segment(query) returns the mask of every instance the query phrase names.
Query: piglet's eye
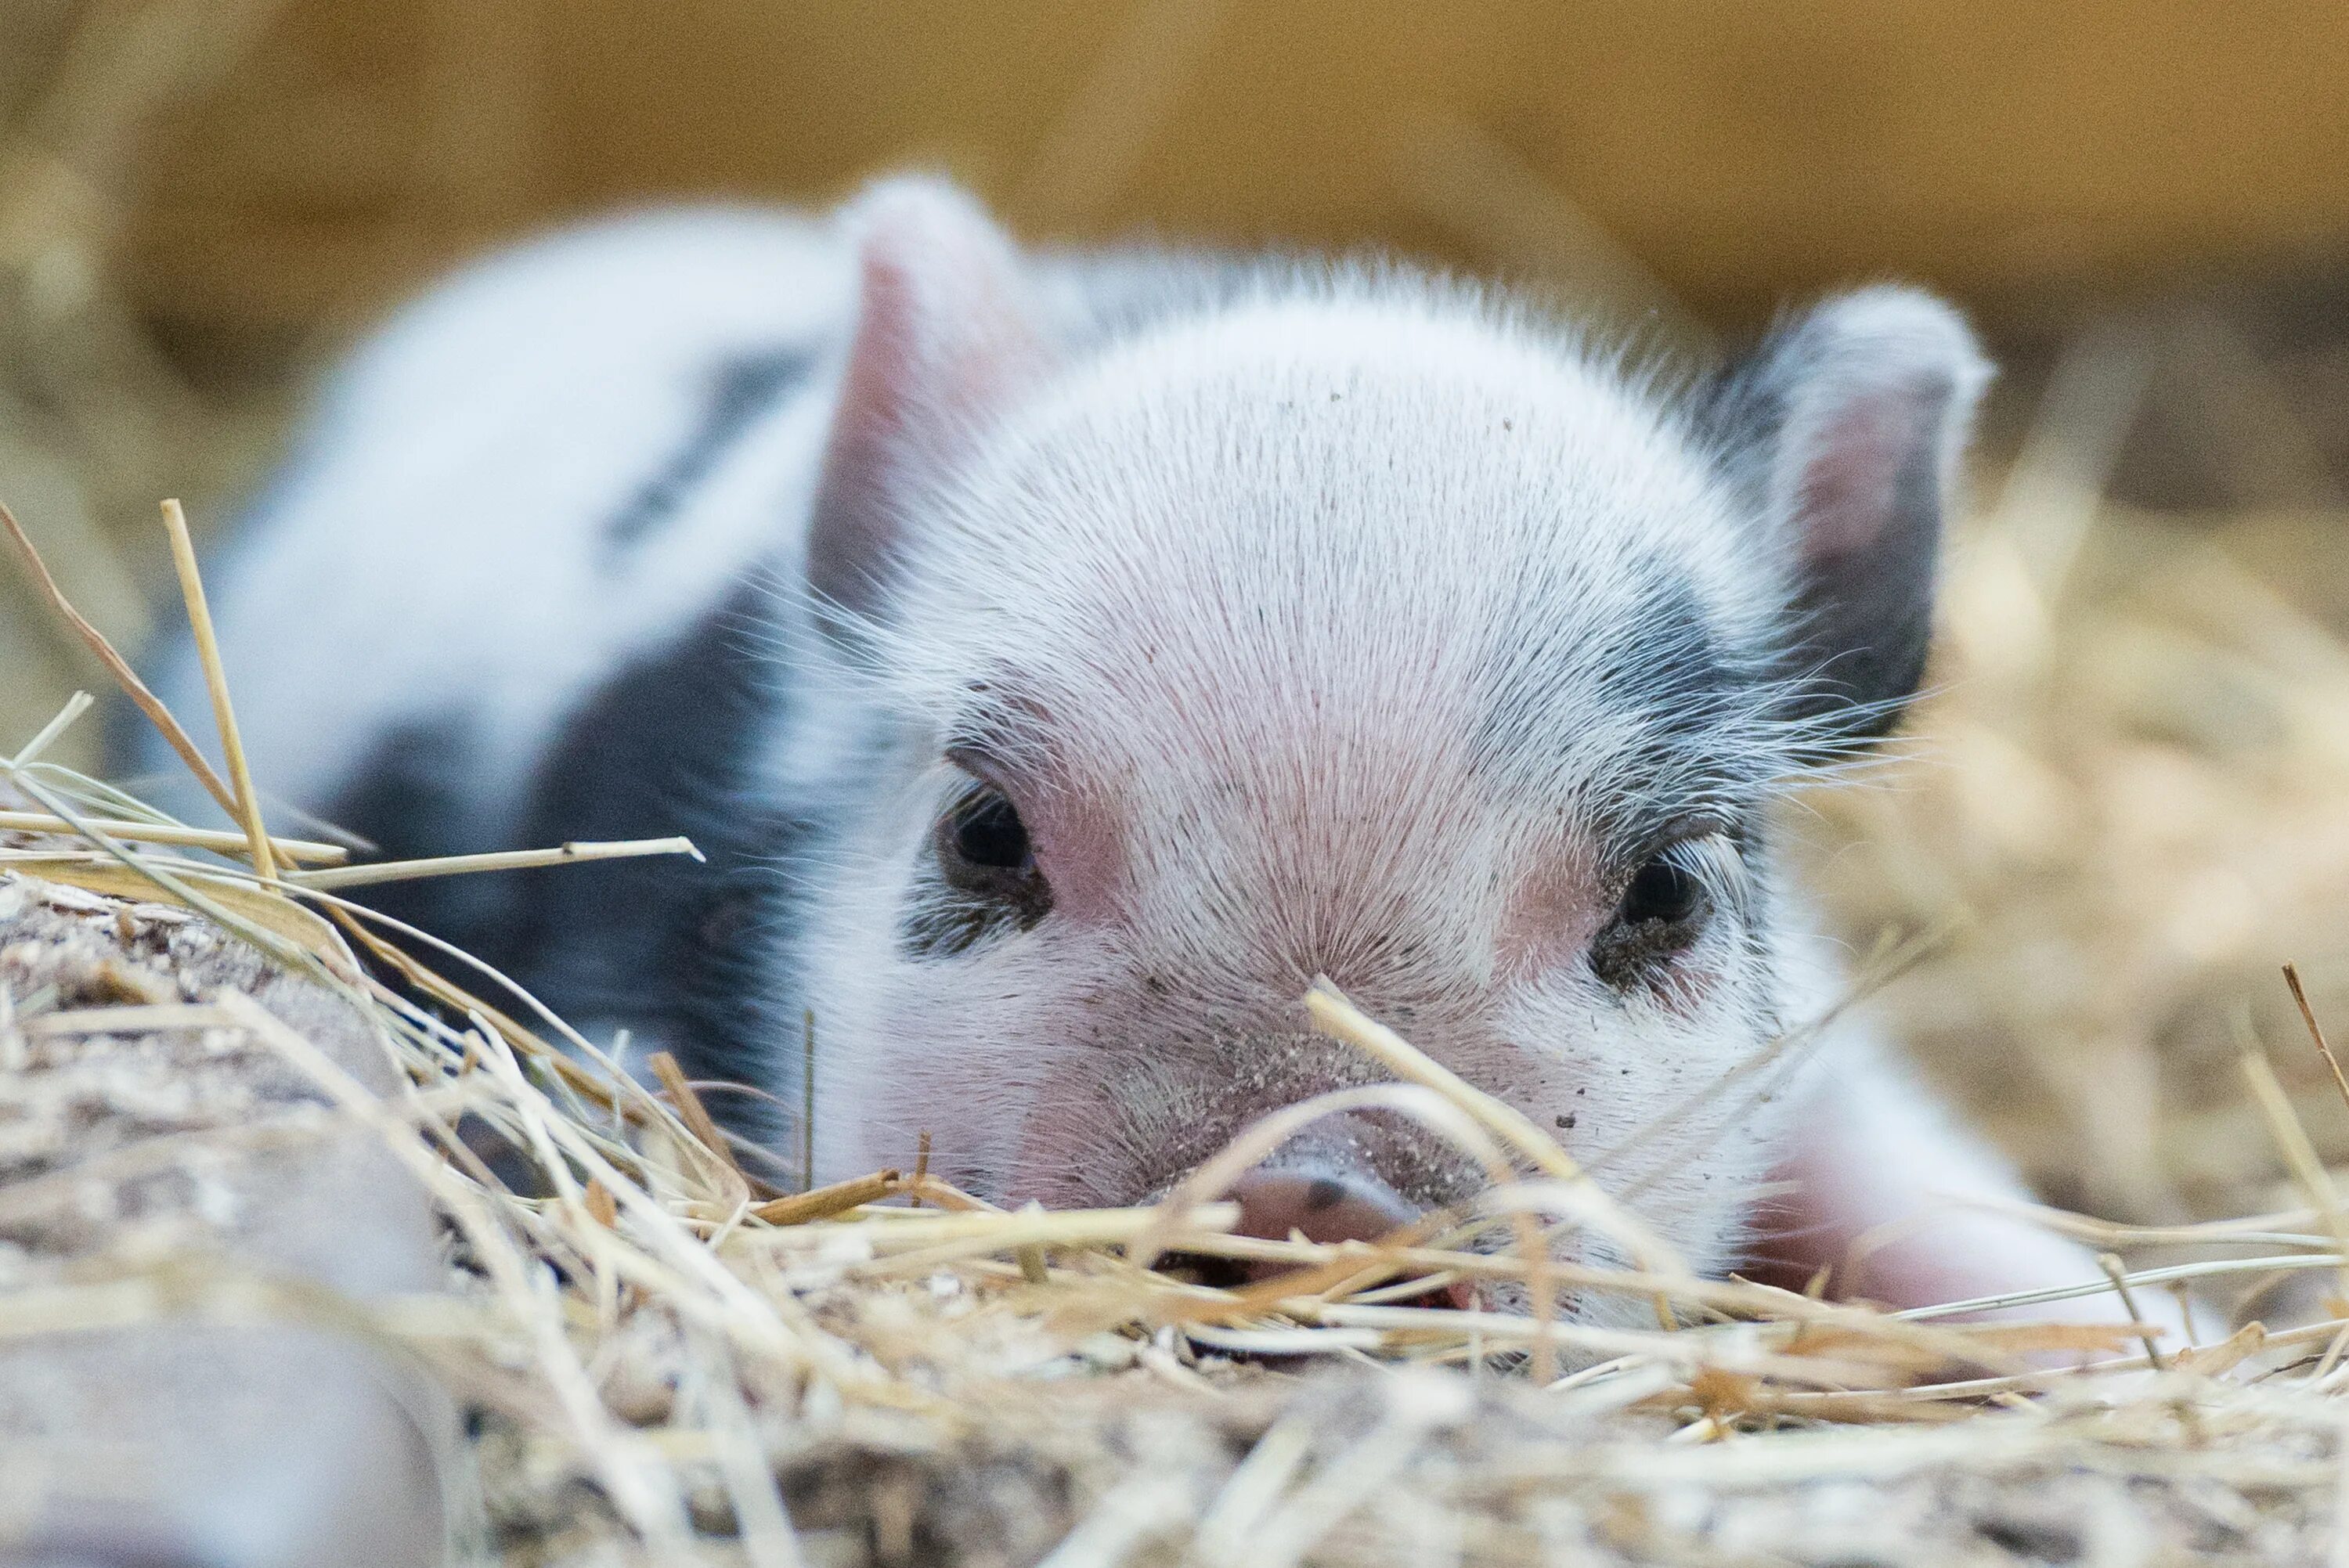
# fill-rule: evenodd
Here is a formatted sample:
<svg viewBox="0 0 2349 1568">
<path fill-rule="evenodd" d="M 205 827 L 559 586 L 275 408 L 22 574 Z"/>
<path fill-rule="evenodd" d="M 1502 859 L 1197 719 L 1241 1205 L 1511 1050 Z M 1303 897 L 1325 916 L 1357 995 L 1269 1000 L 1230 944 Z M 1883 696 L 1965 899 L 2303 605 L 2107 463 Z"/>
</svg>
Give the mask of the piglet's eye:
<svg viewBox="0 0 2349 1568">
<path fill-rule="evenodd" d="M 932 835 L 933 850 L 939 872 L 947 886 L 980 903 L 999 906 L 1030 919 L 1039 918 L 1050 906 L 1050 890 L 1037 862 L 1031 838 L 1015 805 L 999 788 L 976 781 L 954 799 L 937 820 Z"/>
<path fill-rule="evenodd" d="M 1627 923 L 1679 923 L 1691 918 L 1702 910 L 1705 895 L 1702 882 L 1670 851 L 1651 859 L 1633 875 L 1619 907 L 1618 919 Z"/>
<path fill-rule="evenodd" d="M 1034 929 L 1052 910 L 1053 892 L 1039 864 L 1030 833 L 1016 806 L 1002 790 L 978 779 L 967 779 L 940 812 L 930 831 L 929 857 L 935 867 L 935 881 L 923 877 L 907 906 L 900 929 L 905 952 L 917 958 L 938 959 L 968 952 L 995 934 Z"/>
<path fill-rule="evenodd" d="M 1714 908 L 1717 886 L 1733 885 L 1738 862 L 1734 850 L 1723 835 L 1715 832 L 1682 839 L 1651 854 L 1627 880 L 1611 917 L 1592 943 L 1590 959 L 1594 972 L 1609 985 L 1627 991 L 1661 976 L 1676 958 L 1698 942 Z"/>
<path fill-rule="evenodd" d="M 1011 801 L 998 790 L 982 788 L 964 799 L 949 815 L 944 826 L 955 858 L 972 869 L 1017 872 L 1032 867 L 1032 851 L 1026 828 Z"/>
</svg>

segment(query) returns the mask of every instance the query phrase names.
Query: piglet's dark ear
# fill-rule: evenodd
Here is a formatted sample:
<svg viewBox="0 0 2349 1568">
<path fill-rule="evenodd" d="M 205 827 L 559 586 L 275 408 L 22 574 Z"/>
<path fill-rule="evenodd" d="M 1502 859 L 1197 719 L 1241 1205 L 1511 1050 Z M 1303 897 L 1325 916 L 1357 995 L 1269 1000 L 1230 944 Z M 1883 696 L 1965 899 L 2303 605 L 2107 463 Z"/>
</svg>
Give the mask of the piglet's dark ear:
<svg viewBox="0 0 2349 1568">
<path fill-rule="evenodd" d="M 1797 622 L 1787 672 L 1806 684 L 1808 709 L 1845 739 L 1862 739 L 1888 729 L 1920 682 L 1930 636 L 1939 543 L 1973 411 L 1992 372 L 1969 329 L 1951 306 L 1915 291 L 1883 286 L 1833 298 L 1781 329 L 1720 387 L 1711 418 L 1733 473 L 1792 554 Z"/>
<path fill-rule="evenodd" d="M 890 581 L 936 486 L 970 451 L 1000 410 L 1041 372 L 1048 359 L 1046 338 L 1016 249 L 973 201 L 951 185 L 926 178 L 897 178 L 875 185 L 849 205 L 841 219 L 857 254 L 857 315 L 811 526 L 806 571 L 812 589 L 861 616 L 883 612 Z"/>
</svg>

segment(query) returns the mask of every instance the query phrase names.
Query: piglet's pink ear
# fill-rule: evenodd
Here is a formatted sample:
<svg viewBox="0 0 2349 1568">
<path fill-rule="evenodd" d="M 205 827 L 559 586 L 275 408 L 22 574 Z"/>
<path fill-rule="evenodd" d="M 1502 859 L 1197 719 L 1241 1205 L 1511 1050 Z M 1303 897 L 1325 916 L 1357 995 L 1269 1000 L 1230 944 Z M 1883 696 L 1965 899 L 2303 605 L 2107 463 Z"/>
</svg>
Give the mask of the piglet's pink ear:
<svg viewBox="0 0 2349 1568">
<path fill-rule="evenodd" d="M 1809 706 L 1842 737 L 1858 738 L 1887 729 L 1921 676 L 1930 633 L 1938 549 L 1964 441 L 1990 369 L 1964 323 L 1947 304 L 1913 290 L 1881 286 L 1831 299 L 1779 331 L 1723 386 L 1712 414 L 1732 467 L 1793 557 L 1796 617 L 1787 669 L 1810 693 Z"/>
<path fill-rule="evenodd" d="M 890 581 L 937 487 L 971 451 L 1002 407 L 1043 371 L 1049 356 L 1044 334 L 1014 246 L 968 195 L 938 181 L 902 177 L 875 185 L 846 208 L 843 221 L 856 247 L 859 275 L 857 318 L 811 526 L 806 571 L 816 593 L 861 615 L 884 611 Z"/>
</svg>

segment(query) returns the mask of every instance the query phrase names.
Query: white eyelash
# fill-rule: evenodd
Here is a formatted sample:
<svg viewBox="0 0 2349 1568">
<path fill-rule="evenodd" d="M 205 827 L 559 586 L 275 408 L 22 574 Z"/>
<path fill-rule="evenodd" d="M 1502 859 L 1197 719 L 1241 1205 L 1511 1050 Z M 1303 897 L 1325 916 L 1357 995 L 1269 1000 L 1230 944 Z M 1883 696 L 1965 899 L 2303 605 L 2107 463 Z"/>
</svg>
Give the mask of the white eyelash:
<svg viewBox="0 0 2349 1568">
<path fill-rule="evenodd" d="M 1663 858 L 1697 879 L 1717 907 L 1741 911 L 1746 907 L 1752 887 L 1752 872 L 1732 838 L 1726 831 L 1717 831 L 1681 841 L 1665 850 Z"/>
</svg>

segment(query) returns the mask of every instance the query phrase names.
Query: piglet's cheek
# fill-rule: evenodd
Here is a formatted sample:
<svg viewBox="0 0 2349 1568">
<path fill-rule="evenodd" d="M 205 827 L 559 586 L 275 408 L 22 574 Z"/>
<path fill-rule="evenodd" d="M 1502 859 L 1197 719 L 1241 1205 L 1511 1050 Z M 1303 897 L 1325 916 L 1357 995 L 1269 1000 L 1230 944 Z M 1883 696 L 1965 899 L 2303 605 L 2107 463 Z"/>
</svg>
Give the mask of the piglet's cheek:
<svg viewBox="0 0 2349 1568">
<path fill-rule="evenodd" d="M 1133 1103 L 1133 1097 L 1146 1090 L 1146 1078 L 1125 1071 L 1114 1056 L 1062 1043 L 1049 1053 L 1055 1064 L 1037 1077 L 1022 1107 L 1005 1185 L 1006 1195 L 1018 1202 L 1034 1199 L 1054 1206 L 1130 1202 L 1143 1197 L 1143 1184 L 1133 1179 L 1132 1155 L 1118 1149 L 1113 1130 L 1132 1125 L 1137 1115 L 1147 1117 L 1149 1108 Z"/>
</svg>

